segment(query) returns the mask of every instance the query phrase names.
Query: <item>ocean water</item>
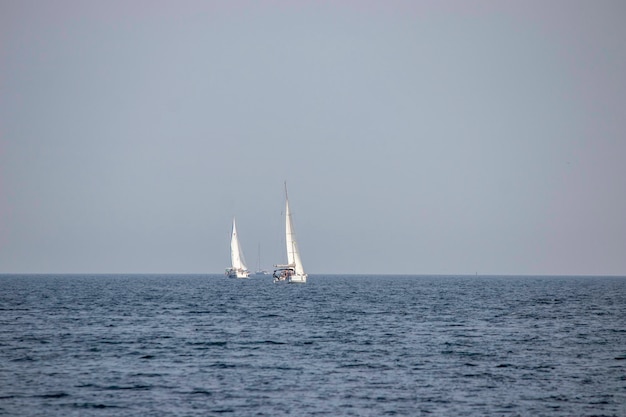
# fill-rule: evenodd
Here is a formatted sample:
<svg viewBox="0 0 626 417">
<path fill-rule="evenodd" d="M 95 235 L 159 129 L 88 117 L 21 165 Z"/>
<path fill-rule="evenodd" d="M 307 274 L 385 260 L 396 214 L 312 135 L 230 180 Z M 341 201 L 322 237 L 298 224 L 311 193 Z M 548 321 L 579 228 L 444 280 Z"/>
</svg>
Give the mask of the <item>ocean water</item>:
<svg viewBox="0 0 626 417">
<path fill-rule="evenodd" d="M 626 277 L 379 276 L 310 276 L 307 285 L 272 284 L 270 277 L 236 280 L 214 275 L 0 275 L 0 415 L 15 416 L 382 416 L 626 416 Z"/>
</svg>

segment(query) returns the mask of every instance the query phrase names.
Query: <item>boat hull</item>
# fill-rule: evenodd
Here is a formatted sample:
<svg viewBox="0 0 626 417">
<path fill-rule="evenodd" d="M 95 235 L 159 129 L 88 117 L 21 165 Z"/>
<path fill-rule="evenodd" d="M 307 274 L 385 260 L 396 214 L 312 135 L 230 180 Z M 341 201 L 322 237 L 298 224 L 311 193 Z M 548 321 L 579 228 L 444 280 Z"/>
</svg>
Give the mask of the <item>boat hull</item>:
<svg viewBox="0 0 626 417">
<path fill-rule="evenodd" d="M 245 270 L 241 270 L 227 269 L 225 273 L 225 275 L 229 278 L 249 278 L 250 274 L 249 271 Z"/>
<path fill-rule="evenodd" d="M 306 283 L 308 275 L 306 274 L 302 275 L 292 275 L 287 279 L 287 283 Z"/>
<path fill-rule="evenodd" d="M 276 270 L 273 276 L 273 282 L 276 283 L 282 282 L 287 283 L 306 283 L 307 281 L 308 274 L 304 274 L 298 275 L 294 274 L 290 274 L 288 270 L 287 271 L 283 270 Z"/>
</svg>

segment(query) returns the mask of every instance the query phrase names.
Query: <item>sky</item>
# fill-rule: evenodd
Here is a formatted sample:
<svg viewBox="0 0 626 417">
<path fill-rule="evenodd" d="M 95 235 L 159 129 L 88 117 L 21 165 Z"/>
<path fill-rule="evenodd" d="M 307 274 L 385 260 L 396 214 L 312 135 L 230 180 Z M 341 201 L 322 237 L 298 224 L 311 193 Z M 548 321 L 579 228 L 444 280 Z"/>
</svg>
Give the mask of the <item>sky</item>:
<svg viewBox="0 0 626 417">
<path fill-rule="evenodd" d="M 0 273 L 222 273 L 230 264 L 230 229 L 234 216 L 249 269 L 256 270 L 260 248 L 262 268 L 285 262 L 283 182 L 287 181 L 291 208 L 304 267 L 309 274 L 501 274 L 626 275 L 626 24 L 626 1 L 322 1 L 112 0 L 107 2 L 0 0 Z"/>
</svg>

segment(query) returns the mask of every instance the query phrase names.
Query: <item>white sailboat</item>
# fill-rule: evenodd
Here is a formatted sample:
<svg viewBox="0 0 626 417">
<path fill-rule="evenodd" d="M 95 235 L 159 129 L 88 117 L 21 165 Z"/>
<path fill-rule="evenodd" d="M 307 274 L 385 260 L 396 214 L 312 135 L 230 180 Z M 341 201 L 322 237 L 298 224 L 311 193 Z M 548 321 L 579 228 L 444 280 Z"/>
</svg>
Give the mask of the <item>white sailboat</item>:
<svg viewBox="0 0 626 417">
<path fill-rule="evenodd" d="M 258 258 L 257 269 L 255 273 L 255 275 L 260 276 L 269 275 L 269 272 L 261 268 L 261 253 L 260 244 L 259 242 L 258 249 Z"/>
<path fill-rule="evenodd" d="M 273 274 L 274 282 L 279 282 L 283 281 L 289 283 L 306 283 L 308 275 L 304 271 L 301 259 L 296 240 L 291 213 L 290 210 L 286 182 L 285 185 L 286 210 L 285 215 L 286 224 L 285 228 L 286 234 L 287 265 L 275 265 L 276 269 Z"/>
<path fill-rule="evenodd" d="M 247 278 L 251 275 L 245 264 L 245 260 L 243 254 L 243 252 L 240 245 L 236 228 L 235 218 L 233 218 L 233 222 L 232 229 L 230 249 L 231 249 L 231 268 L 226 269 L 225 275 L 230 278 Z"/>
</svg>

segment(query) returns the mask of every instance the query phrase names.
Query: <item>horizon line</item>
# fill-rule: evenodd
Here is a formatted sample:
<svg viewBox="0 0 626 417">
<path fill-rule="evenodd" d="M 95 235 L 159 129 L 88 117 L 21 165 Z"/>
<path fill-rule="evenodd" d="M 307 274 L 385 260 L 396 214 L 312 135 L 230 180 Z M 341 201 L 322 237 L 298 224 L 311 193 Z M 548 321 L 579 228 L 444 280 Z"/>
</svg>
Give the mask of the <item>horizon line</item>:
<svg viewBox="0 0 626 417">
<path fill-rule="evenodd" d="M 385 276 L 433 277 L 528 277 L 611 277 L 626 278 L 626 274 L 605 274 L 601 273 L 585 274 L 549 273 L 489 273 L 485 274 L 469 273 L 331 273 L 308 273 L 309 276 Z M 224 276 L 224 273 L 219 272 L 0 272 L 0 276 L 13 275 L 48 275 L 52 276 L 65 275 L 97 275 L 101 276 L 120 275 L 157 275 L 161 276 L 165 275 L 178 276 L 187 275 Z M 253 272 L 250 277 L 253 278 L 255 274 Z"/>
</svg>

